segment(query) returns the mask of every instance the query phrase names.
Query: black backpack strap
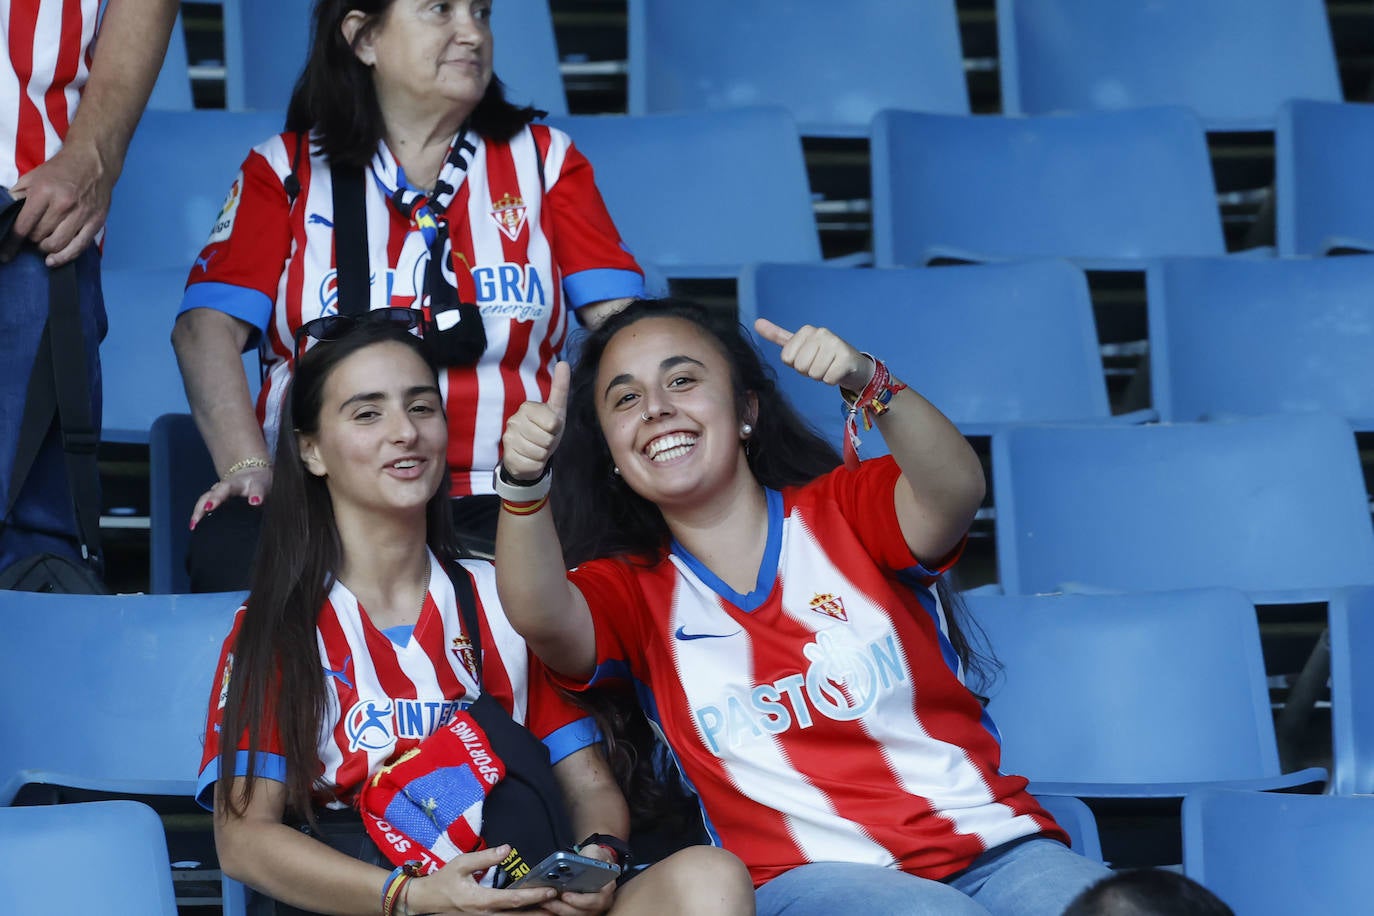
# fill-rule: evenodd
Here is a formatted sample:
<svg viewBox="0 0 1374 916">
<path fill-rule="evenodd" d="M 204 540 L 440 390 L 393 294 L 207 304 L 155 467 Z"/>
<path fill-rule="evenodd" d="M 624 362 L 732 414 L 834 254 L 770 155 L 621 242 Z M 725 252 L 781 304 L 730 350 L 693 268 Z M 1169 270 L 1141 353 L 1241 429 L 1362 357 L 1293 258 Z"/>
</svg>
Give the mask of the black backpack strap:
<svg viewBox="0 0 1374 916">
<path fill-rule="evenodd" d="M 89 381 L 79 307 L 75 263 L 68 263 L 49 272 L 49 316 L 41 337 L 27 391 L 25 408 L 20 427 L 5 514 L 7 519 L 57 414 L 83 557 L 98 562 L 100 551 L 99 516 L 99 474 L 96 453 L 100 438 L 91 413 Z"/>
<path fill-rule="evenodd" d="M 370 309 L 369 263 L 365 200 L 364 173 L 362 169 L 341 166 L 331 168 L 331 178 L 334 213 L 334 240 L 337 275 L 338 313 L 344 315 L 362 315 Z"/>
<path fill-rule="evenodd" d="M 445 569 L 454 585 L 465 634 L 473 646 L 476 675 L 479 686 L 483 685 L 483 655 L 475 592 L 472 583 L 471 576 L 461 564 L 455 561 L 451 563 L 445 563 Z"/>
</svg>

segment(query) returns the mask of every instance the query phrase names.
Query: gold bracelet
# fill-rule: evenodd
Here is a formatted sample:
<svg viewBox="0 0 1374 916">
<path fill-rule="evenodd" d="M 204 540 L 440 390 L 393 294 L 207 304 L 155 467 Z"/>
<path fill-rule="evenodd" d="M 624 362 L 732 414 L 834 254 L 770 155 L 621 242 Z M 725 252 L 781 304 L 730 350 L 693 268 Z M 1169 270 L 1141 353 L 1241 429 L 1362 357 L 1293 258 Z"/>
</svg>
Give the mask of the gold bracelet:
<svg viewBox="0 0 1374 916">
<path fill-rule="evenodd" d="M 221 476 L 220 480 L 225 481 L 232 476 L 242 470 L 254 468 L 270 469 L 272 465 L 270 461 L 264 458 L 258 457 L 249 457 L 241 459 L 230 466 Z"/>
</svg>

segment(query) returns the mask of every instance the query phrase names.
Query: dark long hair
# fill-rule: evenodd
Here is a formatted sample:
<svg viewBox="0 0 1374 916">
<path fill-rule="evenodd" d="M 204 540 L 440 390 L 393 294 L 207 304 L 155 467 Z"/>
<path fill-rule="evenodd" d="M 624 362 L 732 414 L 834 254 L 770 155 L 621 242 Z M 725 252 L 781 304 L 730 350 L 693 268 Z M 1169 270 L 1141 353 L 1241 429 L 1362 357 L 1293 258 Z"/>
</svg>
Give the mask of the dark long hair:
<svg viewBox="0 0 1374 916">
<path fill-rule="evenodd" d="M 747 451 L 749 467 L 760 484 L 775 489 L 803 484 L 839 466 L 842 461 L 832 446 L 803 420 L 783 397 L 748 333 L 737 322 L 689 301 L 671 299 L 635 300 L 582 339 L 573 368 L 563 440 L 551 463 L 557 484 L 553 489 L 552 500 L 565 556 L 569 567 L 596 557 L 625 556 L 652 562 L 671 540 L 668 528 L 657 506 L 632 491 L 613 471 L 614 463 L 597 418 L 595 386 L 597 372 L 606 347 L 619 332 L 645 318 L 676 318 L 697 326 L 720 351 L 731 368 L 731 381 L 737 416 L 744 421 L 751 393 L 759 405 Z"/>
<path fill-rule="evenodd" d="M 836 450 L 791 407 L 749 334 L 738 322 L 683 299 L 635 300 L 584 337 L 579 344 L 571 380 L 563 439 L 551 463 L 555 484 L 551 499 L 566 563 L 570 567 L 597 558 L 618 556 L 640 564 L 656 563 L 672 538 L 658 506 L 638 495 L 613 472 L 614 464 L 596 413 L 596 379 L 607 345 L 622 331 L 645 318 L 674 318 L 692 323 L 721 351 L 731 369 L 731 383 L 737 415 L 742 422 L 752 394 L 758 406 L 745 456 L 757 482 L 773 490 L 805 484 L 843 464 Z M 673 805 L 671 787 L 665 792 L 644 741 L 647 732 L 627 717 L 625 699 L 578 694 L 573 697 L 609 726 L 611 761 L 637 821 L 655 816 L 681 816 L 681 808 Z M 995 658 L 970 643 L 965 631 L 977 628 L 945 575 L 935 583 L 946 617 L 949 640 L 968 673 L 984 683 L 996 666 Z"/>
<path fill-rule="evenodd" d="M 411 349 L 438 376 L 417 338 L 407 332 L 376 324 L 360 323 L 341 338 L 311 347 L 296 364 L 280 421 L 271 489 L 265 507 L 247 607 L 233 647 L 233 663 L 222 720 L 219 778 L 215 803 L 240 816 L 253 793 L 265 719 L 270 715 L 278 725 L 285 764 L 286 809 L 313 822 L 312 785 L 322 771 L 317 747 L 328 694 L 316 637 L 316 620 L 344 556 L 326 481 L 306 471 L 294 431 L 309 434 L 317 432 L 325 385 L 336 368 L 350 356 L 370 346 L 396 341 Z M 426 507 L 426 540 L 437 556 L 446 562 L 456 556 L 446 475 Z M 241 801 L 231 793 L 240 735 L 246 735 L 248 748 L 246 792 Z"/>
<path fill-rule="evenodd" d="M 363 168 L 371 161 L 384 132 L 384 120 L 369 68 L 358 59 L 353 47 L 380 24 L 394 0 L 317 0 L 314 9 L 310 53 L 294 88 L 286 115 L 286 130 L 304 134 L 315 129 L 317 145 L 331 164 Z M 504 143 L 532 121 L 548 114 L 538 108 L 515 106 L 506 100 L 503 84 L 494 74 L 483 96 L 469 118 L 469 126 L 481 136 Z M 340 26 L 348 14 L 356 9 L 368 17 L 356 34 L 352 45 L 345 39 Z"/>
</svg>

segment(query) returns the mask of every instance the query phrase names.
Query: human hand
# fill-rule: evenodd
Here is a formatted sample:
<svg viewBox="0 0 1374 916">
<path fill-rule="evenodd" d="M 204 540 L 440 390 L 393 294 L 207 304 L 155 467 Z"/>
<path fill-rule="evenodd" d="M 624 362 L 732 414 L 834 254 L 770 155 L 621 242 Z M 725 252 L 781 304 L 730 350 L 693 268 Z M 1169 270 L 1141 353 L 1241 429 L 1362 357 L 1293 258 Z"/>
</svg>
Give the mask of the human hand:
<svg viewBox="0 0 1374 916">
<path fill-rule="evenodd" d="M 206 514 L 223 504 L 227 499 L 238 497 L 247 499 L 250 505 L 256 506 L 261 504 L 270 489 L 273 473 L 271 468 L 245 467 L 215 484 L 197 499 L 189 527 L 193 530 Z"/>
<path fill-rule="evenodd" d="M 560 361 L 555 365 L 550 393 L 546 402 L 526 401 L 508 421 L 502 439 L 502 463 L 508 476 L 517 480 L 535 480 L 540 477 L 560 442 L 564 427 L 570 378 L 570 369 L 567 363 Z"/>
<path fill-rule="evenodd" d="M 873 361 L 828 329 L 804 325 L 793 333 L 762 317 L 755 320 L 755 329 L 760 336 L 782 348 L 780 358 L 784 363 L 807 377 L 857 392 L 862 390 L 872 378 L 875 368 Z"/>
<path fill-rule="evenodd" d="M 457 856 L 432 875 L 413 880 L 405 890 L 406 909 L 413 913 L 448 914 L 465 914 L 469 916 L 486 916 L 540 906 L 555 897 L 556 893 L 552 888 L 510 889 L 495 889 L 481 886 L 478 882 L 487 870 L 500 864 L 510 852 L 508 844 Z"/>
<path fill-rule="evenodd" d="M 609 910 L 614 900 L 617 885 L 615 879 L 610 879 L 599 891 L 587 893 L 576 893 L 566 892 L 543 904 L 539 911 L 556 916 L 596 916 Z M 577 850 L 579 855 L 615 864 L 613 857 L 605 848 L 594 845 Z"/>
<path fill-rule="evenodd" d="M 48 267 L 56 267 L 75 259 L 93 240 L 105 222 L 115 177 L 104 165 L 96 149 L 85 145 L 67 145 L 50 159 L 21 176 L 11 189 L 13 197 L 26 202 L 16 219 L 10 236 L 0 254 L 0 262 L 9 261 L 25 240 L 32 242 L 47 255 L 45 261 Z"/>
</svg>

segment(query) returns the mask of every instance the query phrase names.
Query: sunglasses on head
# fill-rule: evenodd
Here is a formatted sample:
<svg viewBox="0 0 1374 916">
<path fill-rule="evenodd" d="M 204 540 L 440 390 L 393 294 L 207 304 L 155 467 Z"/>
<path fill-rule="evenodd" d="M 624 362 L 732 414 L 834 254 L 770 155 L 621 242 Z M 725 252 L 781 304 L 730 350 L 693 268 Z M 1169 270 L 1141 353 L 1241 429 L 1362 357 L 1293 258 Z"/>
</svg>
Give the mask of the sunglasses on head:
<svg viewBox="0 0 1374 916">
<path fill-rule="evenodd" d="M 360 315 L 328 315 L 304 323 L 295 331 L 295 342 L 294 359 L 299 362 L 307 347 L 307 339 L 319 342 L 339 340 L 356 328 L 362 326 L 386 326 L 405 331 L 418 331 L 420 337 L 424 337 L 424 315 L 419 309 L 396 307 L 388 307 L 369 311 Z"/>
</svg>

